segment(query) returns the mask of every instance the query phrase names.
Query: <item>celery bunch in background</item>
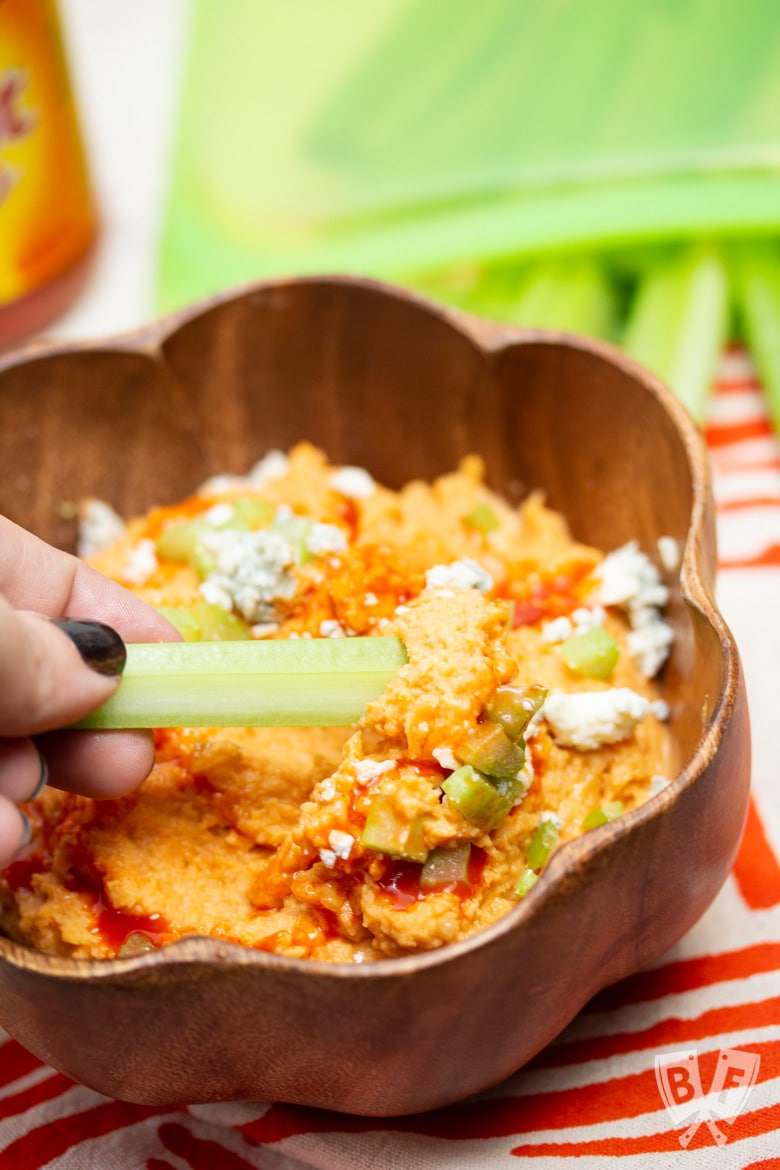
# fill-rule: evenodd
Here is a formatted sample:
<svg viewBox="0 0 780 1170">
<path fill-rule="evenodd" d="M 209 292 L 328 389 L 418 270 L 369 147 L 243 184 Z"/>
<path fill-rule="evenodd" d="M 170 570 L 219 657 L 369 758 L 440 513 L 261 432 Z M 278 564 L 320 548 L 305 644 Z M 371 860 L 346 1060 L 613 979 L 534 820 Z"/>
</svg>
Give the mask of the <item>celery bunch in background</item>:
<svg viewBox="0 0 780 1170">
<path fill-rule="evenodd" d="M 667 381 L 701 422 L 720 348 L 737 324 L 749 341 L 768 384 L 776 385 L 776 250 L 780 235 L 780 7 L 776 0 L 555 0 L 544 5 L 501 0 L 478 6 L 471 0 L 351 0 L 306 6 L 305 32 L 275 0 L 241 0 L 226 19 L 218 0 L 194 0 L 158 273 L 158 305 L 167 312 L 236 283 L 280 276 L 343 273 L 395 281 L 489 318 L 604 337 L 627 350 Z"/>
<path fill-rule="evenodd" d="M 658 375 L 677 395 L 696 421 L 703 424 L 719 358 L 727 341 L 741 339 L 748 345 L 767 390 L 770 415 L 780 433 L 780 240 L 757 240 L 721 244 L 698 241 L 625 252 L 584 253 L 540 259 L 455 267 L 434 272 L 403 274 L 404 283 L 444 303 L 512 325 L 570 331 L 610 341 Z"/>
<path fill-rule="evenodd" d="M 752 241 L 735 247 L 733 259 L 739 320 L 739 326 L 755 362 L 765 390 L 769 412 L 776 434 L 780 435 L 780 241 L 762 244 Z"/>
</svg>

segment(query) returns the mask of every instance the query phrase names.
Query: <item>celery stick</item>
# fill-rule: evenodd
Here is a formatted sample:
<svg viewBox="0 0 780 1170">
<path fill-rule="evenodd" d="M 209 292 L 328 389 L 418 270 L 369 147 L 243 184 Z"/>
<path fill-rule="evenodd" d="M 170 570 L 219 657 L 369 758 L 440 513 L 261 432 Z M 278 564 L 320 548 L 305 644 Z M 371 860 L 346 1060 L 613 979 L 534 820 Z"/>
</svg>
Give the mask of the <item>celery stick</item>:
<svg viewBox="0 0 780 1170">
<path fill-rule="evenodd" d="M 518 289 L 515 299 L 507 304 L 505 318 L 513 323 L 524 326 L 559 330 L 591 336 L 608 337 L 613 333 L 616 308 L 614 291 L 606 268 L 593 257 L 589 256 L 565 256 L 540 262 L 533 266 Z"/>
<path fill-rule="evenodd" d="M 349 726 L 363 715 L 367 703 L 380 695 L 397 670 L 407 661 L 403 644 L 395 637 L 365 637 L 359 638 L 129 644 L 126 667 L 119 688 L 106 703 L 74 726 L 81 728 L 114 728 L 199 726 Z"/>
<path fill-rule="evenodd" d="M 736 298 L 744 329 L 746 339 L 764 388 L 770 417 L 776 433 L 780 435 L 780 244 L 772 243 L 746 243 L 735 248 L 733 260 L 736 282 Z"/>
<path fill-rule="evenodd" d="M 510 260 L 492 264 L 483 268 L 453 267 L 448 273 L 445 269 L 436 275 L 406 276 L 406 282 L 423 293 L 476 314 L 512 324 L 610 338 L 614 335 L 617 310 L 615 287 L 606 266 L 591 255 L 572 255 L 545 259 L 529 265 Z"/>
<path fill-rule="evenodd" d="M 713 246 L 698 244 L 686 247 L 673 258 L 651 267 L 641 279 L 627 321 L 622 341 L 624 350 L 663 379 L 676 394 L 697 422 L 703 422 L 718 360 L 727 335 L 729 302 L 729 291 L 725 265 L 719 251 Z"/>
</svg>

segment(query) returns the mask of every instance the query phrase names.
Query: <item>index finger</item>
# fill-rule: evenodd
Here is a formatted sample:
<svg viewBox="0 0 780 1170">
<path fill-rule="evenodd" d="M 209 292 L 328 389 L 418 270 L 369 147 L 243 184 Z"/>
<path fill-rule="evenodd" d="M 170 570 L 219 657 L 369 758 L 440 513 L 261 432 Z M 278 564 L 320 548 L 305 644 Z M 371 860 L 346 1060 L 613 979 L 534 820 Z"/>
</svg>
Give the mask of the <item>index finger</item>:
<svg viewBox="0 0 780 1170">
<path fill-rule="evenodd" d="M 57 617 L 74 617 L 99 620 L 115 628 L 126 641 L 145 642 L 180 640 L 180 635 L 169 622 L 134 594 L 101 574 L 72 555 L 54 548 L 4 517 L 0 515 L 0 593 L 15 607 Z"/>
<path fill-rule="evenodd" d="M 53 623 L 38 615 L 12 609 L 0 596 L 0 735 L 7 737 L 24 737 L 66 726 L 80 718 L 108 699 L 118 685 L 122 661 L 108 673 L 90 667 L 72 639 Z M 125 650 L 113 628 L 101 624 L 91 627 L 101 638 L 106 647 Z"/>
</svg>

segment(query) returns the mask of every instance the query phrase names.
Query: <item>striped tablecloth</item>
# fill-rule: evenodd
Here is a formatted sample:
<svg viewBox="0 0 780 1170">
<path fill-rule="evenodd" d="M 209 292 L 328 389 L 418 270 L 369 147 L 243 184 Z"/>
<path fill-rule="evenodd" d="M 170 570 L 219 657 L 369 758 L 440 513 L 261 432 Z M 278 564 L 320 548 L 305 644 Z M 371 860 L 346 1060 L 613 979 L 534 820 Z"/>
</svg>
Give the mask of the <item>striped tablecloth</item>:
<svg viewBox="0 0 780 1170">
<path fill-rule="evenodd" d="M 758 384 L 743 352 L 733 349 L 724 358 L 707 428 L 718 510 L 721 608 L 741 647 L 752 713 L 754 746 L 753 793 L 745 836 L 731 877 L 705 917 L 657 966 L 599 994 L 549 1049 L 513 1077 L 487 1094 L 448 1109 L 399 1120 L 363 1119 L 284 1105 L 244 1103 L 155 1110 L 116 1102 L 77 1085 L 38 1061 L 0 1031 L 0 1169 L 8 1170 L 230 1170 L 315 1168 L 324 1170 L 519 1170 L 523 1167 L 588 1170 L 620 1165 L 622 1170 L 664 1170 L 668 1167 L 780 1170 L 780 604 L 780 460 Z M 754 1079 L 748 1091 L 737 1091 L 741 1112 L 729 1123 L 705 1113 L 696 1092 L 709 1092 L 719 1063 L 736 1079 Z"/>
</svg>

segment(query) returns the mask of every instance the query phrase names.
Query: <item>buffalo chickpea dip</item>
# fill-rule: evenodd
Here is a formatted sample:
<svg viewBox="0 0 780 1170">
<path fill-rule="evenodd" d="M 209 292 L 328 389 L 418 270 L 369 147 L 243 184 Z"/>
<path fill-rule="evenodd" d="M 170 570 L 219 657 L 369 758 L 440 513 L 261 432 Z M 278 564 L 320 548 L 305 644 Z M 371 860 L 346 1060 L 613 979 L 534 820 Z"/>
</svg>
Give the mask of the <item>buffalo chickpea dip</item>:
<svg viewBox="0 0 780 1170">
<path fill-rule="evenodd" d="M 673 642 L 664 609 L 679 550 L 669 537 L 647 551 L 633 542 L 606 554 L 573 540 L 563 518 L 534 493 L 516 508 L 486 487 L 481 460 L 473 455 L 432 483 L 413 481 L 396 492 L 381 485 L 363 468 L 331 465 L 321 451 L 303 442 L 287 453 L 271 451 L 245 476 L 216 476 L 188 499 L 124 523 L 106 504 L 88 500 L 82 508 L 81 552 L 90 563 L 164 612 L 188 640 L 343 638 L 392 634 L 401 638 L 408 658 L 356 726 L 345 728 L 171 728 L 155 731 L 156 762 L 150 777 L 129 796 L 99 801 L 51 789 L 24 807 L 33 824 L 32 841 L 0 875 L 0 925 L 11 937 L 52 955 L 100 958 L 131 955 L 197 934 L 287 956 L 356 964 L 441 947 L 485 928 L 527 896 L 556 847 L 632 809 L 662 788 L 673 769 L 666 709 L 655 681 Z"/>
</svg>

